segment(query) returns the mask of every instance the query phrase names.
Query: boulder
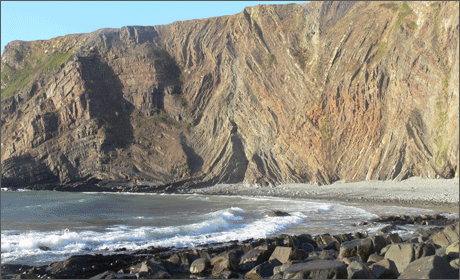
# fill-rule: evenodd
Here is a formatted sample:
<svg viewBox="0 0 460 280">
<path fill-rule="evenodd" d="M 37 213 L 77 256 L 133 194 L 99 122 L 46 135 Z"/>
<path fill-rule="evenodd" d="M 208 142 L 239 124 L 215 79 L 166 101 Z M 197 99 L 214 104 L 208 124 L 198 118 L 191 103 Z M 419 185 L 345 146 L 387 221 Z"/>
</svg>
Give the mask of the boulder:
<svg viewBox="0 0 460 280">
<path fill-rule="evenodd" d="M 308 256 L 309 259 L 320 260 L 333 260 L 337 258 L 338 256 L 338 252 L 335 250 L 324 250 L 320 252 L 315 251 L 310 253 Z"/>
<path fill-rule="evenodd" d="M 421 228 L 417 229 L 412 235 L 411 238 L 417 238 L 422 237 L 420 238 L 424 241 L 428 240 L 428 239 L 430 236 L 425 229 Z"/>
<path fill-rule="evenodd" d="M 195 274 L 199 274 L 204 272 L 210 268 L 211 268 L 211 263 L 209 259 L 205 258 L 201 258 L 194 260 L 190 266 L 190 273 Z"/>
<path fill-rule="evenodd" d="M 387 244 L 399 243 L 403 242 L 403 241 L 399 235 L 397 234 L 399 233 L 391 233 L 384 235 L 385 240 Z"/>
<path fill-rule="evenodd" d="M 276 210 L 271 211 L 268 215 L 268 216 L 272 217 L 283 216 L 292 216 L 288 213 L 283 211 Z"/>
<path fill-rule="evenodd" d="M 348 279 L 372 279 L 374 278 L 374 274 L 372 270 L 364 263 L 360 261 L 352 261 L 348 267 L 347 266 Z"/>
<path fill-rule="evenodd" d="M 431 256 L 423 257 L 408 264 L 404 270 L 399 277 L 401 279 L 458 279 L 458 270 L 453 269 L 445 259 L 436 255 Z"/>
<path fill-rule="evenodd" d="M 293 261 L 289 261 L 281 265 L 277 266 L 274 267 L 273 272 L 274 275 L 278 274 L 282 274 L 287 268 L 294 264 L 299 263 L 302 261 L 295 260 Z"/>
<path fill-rule="evenodd" d="M 438 232 L 438 233 L 431 237 L 429 241 L 441 247 L 444 247 L 449 245 L 459 240 L 459 236 L 458 223 L 457 224 L 451 225 L 448 226 L 444 228 L 444 230 Z"/>
<path fill-rule="evenodd" d="M 276 259 L 280 262 L 282 263 L 286 263 L 289 259 L 292 249 L 291 247 L 287 247 L 277 246 L 274 251 L 271 255 L 269 259 L 270 260 Z"/>
<path fill-rule="evenodd" d="M 276 259 L 272 259 L 256 266 L 248 272 L 245 274 L 244 278 L 247 279 L 258 279 L 267 278 L 273 276 L 274 272 L 274 267 L 280 266 L 281 262 Z"/>
<path fill-rule="evenodd" d="M 213 267 L 212 271 L 212 275 L 215 277 L 220 277 L 223 272 L 228 271 L 236 271 L 239 269 L 237 256 L 236 255 L 236 250 L 232 250 L 228 252 L 224 252 L 215 257 L 211 259 L 211 266 Z"/>
<path fill-rule="evenodd" d="M 269 260 L 276 259 L 282 263 L 286 263 L 289 260 L 300 260 L 306 257 L 307 255 L 305 251 L 300 249 L 294 249 L 290 247 L 277 246 L 271 255 L 269 259 Z"/>
<path fill-rule="evenodd" d="M 369 237 L 371 239 L 373 246 L 374 250 L 376 253 L 380 253 L 381 249 L 385 247 L 388 244 L 384 237 L 385 236 L 380 235 L 377 235 Z"/>
<path fill-rule="evenodd" d="M 407 266 L 407 265 L 413 261 L 426 256 L 434 255 L 436 251 L 433 245 L 429 244 L 419 243 L 398 243 L 396 244 L 392 244 L 386 252 L 385 254 L 385 258 L 394 261 L 399 273 L 401 273 Z"/>
<path fill-rule="evenodd" d="M 138 272 L 147 272 L 153 275 L 161 271 L 166 271 L 165 267 L 163 266 L 161 262 L 156 261 L 152 260 L 148 260 L 141 263 L 141 266 Z"/>
<path fill-rule="evenodd" d="M 315 249 L 313 245 L 309 243 L 304 243 L 301 245 L 301 249 L 307 253 L 308 255 L 311 251 L 312 253 Z"/>
<path fill-rule="evenodd" d="M 220 275 L 220 279 L 237 279 L 239 278 L 239 274 L 233 271 L 225 271 Z"/>
<path fill-rule="evenodd" d="M 242 271 L 248 271 L 255 267 L 256 266 L 268 260 L 269 260 L 272 251 L 270 250 L 252 249 L 243 255 L 240 260 L 239 265 L 239 269 Z"/>
<path fill-rule="evenodd" d="M 337 279 L 341 278 L 343 279 L 347 278 L 347 270 L 346 266 L 343 262 L 339 261 L 331 260 L 314 260 L 307 262 L 294 264 L 290 266 L 284 271 L 283 276 L 284 279 Z"/>
<path fill-rule="evenodd" d="M 384 259 L 384 257 L 374 253 L 370 255 L 367 261 L 369 263 L 376 263 Z"/>
<path fill-rule="evenodd" d="M 451 267 L 458 270 L 459 268 L 459 259 L 457 258 L 455 259 L 450 261 L 449 263 Z"/>
<path fill-rule="evenodd" d="M 327 234 L 322 234 L 315 236 L 315 240 L 319 247 L 324 248 L 334 241 L 337 242 L 337 239 L 330 235 L 331 234 L 325 233 Z"/>
<path fill-rule="evenodd" d="M 446 255 L 453 259 L 454 258 L 459 258 L 459 241 L 457 240 L 446 248 Z"/>
<path fill-rule="evenodd" d="M 366 238 L 364 239 L 358 239 L 350 241 L 343 242 L 340 246 L 340 251 L 339 256 L 344 257 L 351 257 L 355 256 L 359 257 L 361 261 L 366 262 L 369 256 L 373 253 L 374 253 L 374 249 L 372 240 L 370 238 Z"/>
<path fill-rule="evenodd" d="M 373 271 L 375 279 L 397 279 L 399 275 L 399 273 L 394 262 L 390 260 L 386 259 L 382 260 L 369 266 L 369 268 Z"/>
</svg>

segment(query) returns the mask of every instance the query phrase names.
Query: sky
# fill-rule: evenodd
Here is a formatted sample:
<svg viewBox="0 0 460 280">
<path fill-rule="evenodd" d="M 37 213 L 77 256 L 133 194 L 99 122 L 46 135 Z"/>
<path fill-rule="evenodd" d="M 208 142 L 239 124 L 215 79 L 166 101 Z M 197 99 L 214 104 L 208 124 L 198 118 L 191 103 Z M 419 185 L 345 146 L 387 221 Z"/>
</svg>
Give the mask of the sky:
<svg viewBox="0 0 460 280">
<path fill-rule="evenodd" d="M 37 40 L 44 40 L 69 34 L 82 33 L 88 33 L 103 28 L 119 28 L 134 25 L 148 26 L 168 24 L 177 21 L 196 19 L 235 14 L 240 12 L 246 7 L 261 4 L 275 4 L 304 3 L 308 1 L 1 1 L 1 52 L 9 42 L 16 40 L 32 41 Z"/>
</svg>

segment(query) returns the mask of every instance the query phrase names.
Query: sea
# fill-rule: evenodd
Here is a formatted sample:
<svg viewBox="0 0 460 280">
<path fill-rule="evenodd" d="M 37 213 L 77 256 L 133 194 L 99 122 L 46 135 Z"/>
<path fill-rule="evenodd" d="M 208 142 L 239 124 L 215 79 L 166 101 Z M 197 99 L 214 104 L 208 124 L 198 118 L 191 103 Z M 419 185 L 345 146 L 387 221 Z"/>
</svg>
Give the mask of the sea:
<svg viewBox="0 0 460 280">
<path fill-rule="evenodd" d="M 81 254 L 113 254 L 118 252 L 127 253 L 151 247 L 182 247 L 195 248 L 205 244 L 271 237 L 281 234 L 308 234 L 315 235 L 325 233 L 335 234 L 356 232 L 365 229 L 371 234 L 385 225 L 377 225 L 365 227 L 355 225 L 360 222 L 380 216 L 397 214 L 414 215 L 441 213 L 433 210 L 408 207 L 373 204 L 365 204 L 305 199 L 296 199 L 256 196 L 239 196 L 184 194 L 175 194 L 75 192 L 41 191 L 21 190 L 11 191 L 2 187 L 1 198 L 1 264 L 16 264 L 43 265 L 62 260 L 72 255 Z M 416 230 L 416 226 L 405 226 L 395 229 L 402 237 L 408 237 Z M 289 212 L 290 216 L 273 217 L 268 214 L 274 210 Z M 458 212 L 445 215 L 453 215 L 458 217 Z"/>
</svg>

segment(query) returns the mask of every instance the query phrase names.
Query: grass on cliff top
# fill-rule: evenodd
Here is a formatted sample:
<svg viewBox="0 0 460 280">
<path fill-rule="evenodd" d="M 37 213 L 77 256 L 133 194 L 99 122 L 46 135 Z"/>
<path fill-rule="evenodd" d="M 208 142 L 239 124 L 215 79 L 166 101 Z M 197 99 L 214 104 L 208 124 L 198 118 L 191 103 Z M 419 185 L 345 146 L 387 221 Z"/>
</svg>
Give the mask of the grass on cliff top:
<svg viewBox="0 0 460 280">
<path fill-rule="evenodd" d="M 42 61 L 42 57 L 31 57 L 31 60 L 38 63 L 34 66 L 26 63 L 26 67 L 23 69 L 16 69 L 12 67 L 11 68 L 8 64 L 4 64 L 4 69 L 1 74 L 1 79 L 3 83 L 8 84 L 8 87 L 7 87 L 1 91 L 1 97 L 2 99 L 6 98 L 15 94 L 25 86 L 31 82 L 34 75 L 38 74 L 39 75 L 47 73 L 51 70 L 56 68 L 63 64 L 73 53 L 72 52 L 66 53 L 62 53 L 58 52 Z"/>
</svg>

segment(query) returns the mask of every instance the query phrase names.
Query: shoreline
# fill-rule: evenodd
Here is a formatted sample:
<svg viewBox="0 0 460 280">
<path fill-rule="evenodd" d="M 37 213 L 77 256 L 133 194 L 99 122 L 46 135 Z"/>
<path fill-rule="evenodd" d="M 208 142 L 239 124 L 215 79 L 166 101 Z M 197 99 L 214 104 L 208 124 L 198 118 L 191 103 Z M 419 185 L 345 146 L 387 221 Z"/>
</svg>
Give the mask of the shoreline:
<svg viewBox="0 0 460 280">
<path fill-rule="evenodd" d="M 323 200 L 354 203 L 392 205 L 430 209 L 433 210 L 447 212 L 459 212 L 459 183 L 457 179 L 423 179 L 414 177 L 400 182 L 386 181 L 365 181 L 346 183 L 340 181 L 330 185 L 302 184 L 286 184 L 275 186 L 251 186 L 243 184 L 219 184 L 209 187 L 194 189 L 187 191 L 179 191 L 179 193 L 192 193 L 208 195 L 262 196 L 281 197 L 294 199 L 298 198 L 302 199 Z"/>
<path fill-rule="evenodd" d="M 150 191 L 142 187 L 129 193 L 138 194 L 147 193 L 159 195 L 163 193 L 170 194 L 189 194 L 210 195 L 272 197 L 299 199 L 325 200 L 349 203 L 391 205 L 429 209 L 443 212 L 458 213 L 459 206 L 458 201 L 459 185 L 457 179 L 428 179 L 413 178 L 400 182 L 376 181 L 369 181 L 350 183 L 338 183 L 320 186 L 316 184 L 287 184 L 276 186 L 263 186 L 239 184 L 218 184 L 210 187 L 190 188 L 179 187 Z M 47 265 L 35 266 L 2 264 L 6 274 L 7 278 L 19 276 L 24 273 L 27 277 L 72 276 L 88 278 L 99 273 L 114 274 L 118 276 L 136 277 L 136 266 L 154 257 L 156 262 L 160 262 L 164 268 L 171 276 L 184 277 L 191 277 L 190 270 L 192 262 L 188 262 L 186 271 L 181 270 L 181 264 L 170 264 L 176 257 L 193 252 L 201 251 L 206 252 L 208 259 L 216 258 L 218 254 L 235 250 L 244 251 L 247 245 L 249 250 L 253 250 L 259 244 L 259 240 L 230 241 L 215 244 L 211 243 L 191 248 L 162 247 L 138 250 L 128 253 L 114 253 L 106 255 L 74 255 L 63 261 L 54 262 Z M 330 234 L 326 232 L 308 237 L 318 243 L 318 250 L 303 256 L 312 259 L 318 258 L 315 254 L 332 252 L 339 253 L 341 244 L 346 240 L 339 240 L 337 236 L 354 235 L 353 240 L 361 240 L 368 238 L 361 233 L 362 228 L 357 226 L 357 231 L 353 233 L 334 235 L 334 240 L 330 240 L 325 244 L 319 246 L 322 239 Z M 97 262 L 96 268 L 82 266 L 77 264 L 72 268 L 64 269 L 68 263 L 82 258 Z M 282 242 L 285 238 L 275 237 L 261 238 L 260 242 Z M 238 276 L 242 278 L 248 271 L 236 268 Z M 430 239 L 435 238 L 436 232 L 430 233 Z M 292 247 L 288 243 L 275 246 Z M 73 191 L 63 187 L 58 191 Z M 208 269 L 206 276 L 213 276 Z M 388 241 L 385 245 L 390 246 L 393 242 Z M 304 249 L 294 246 L 292 250 Z M 335 255 L 333 260 L 342 260 Z M 120 190 L 113 190 L 108 192 L 120 192 Z M 458 217 L 452 221 L 458 223 Z M 402 218 L 408 213 L 401 213 Z M 410 243 L 408 239 L 401 242 Z M 392 236 L 391 232 L 384 235 Z M 429 226 L 436 227 L 436 223 Z M 304 263 L 308 261 L 298 260 Z M 89 190 L 78 190 L 85 192 Z M 291 238 L 296 238 L 294 234 Z"/>
</svg>

